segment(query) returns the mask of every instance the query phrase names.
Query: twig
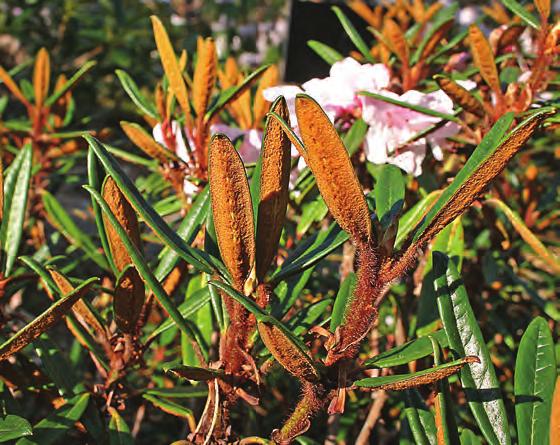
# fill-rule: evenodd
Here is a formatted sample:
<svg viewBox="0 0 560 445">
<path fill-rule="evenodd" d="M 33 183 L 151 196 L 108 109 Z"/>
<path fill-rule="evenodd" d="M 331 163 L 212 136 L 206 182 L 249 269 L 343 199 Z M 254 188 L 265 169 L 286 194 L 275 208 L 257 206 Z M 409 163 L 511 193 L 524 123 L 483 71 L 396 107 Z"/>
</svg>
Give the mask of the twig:
<svg viewBox="0 0 560 445">
<path fill-rule="evenodd" d="M 357 445 L 368 445 L 370 436 L 372 431 L 376 424 L 380 416 L 383 407 L 385 403 L 388 398 L 386 391 L 380 391 L 376 393 L 375 400 L 372 404 L 367 417 L 355 443 Z"/>
</svg>

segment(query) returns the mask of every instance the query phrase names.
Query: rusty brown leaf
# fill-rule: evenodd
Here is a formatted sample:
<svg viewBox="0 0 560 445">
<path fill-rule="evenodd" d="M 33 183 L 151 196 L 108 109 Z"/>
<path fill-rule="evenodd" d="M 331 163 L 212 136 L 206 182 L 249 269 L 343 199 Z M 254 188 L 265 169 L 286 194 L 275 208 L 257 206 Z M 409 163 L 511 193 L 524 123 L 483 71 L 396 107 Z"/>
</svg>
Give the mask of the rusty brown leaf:
<svg viewBox="0 0 560 445">
<path fill-rule="evenodd" d="M 155 141 L 143 128 L 137 124 L 124 121 L 120 122 L 121 127 L 130 140 L 139 148 L 152 158 L 157 160 L 163 164 L 170 162 L 168 161 L 178 162 L 182 162 L 175 153 Z"/>
<path fill-rule="evenodd" d="M 257 279 L 260 283 L 264 278 L 265 274 L 276 254 L 278 245 L 284 222 L 288 200 L 288 188 L 291 164 L 290 149 L 292 144 L 277 120 L 269 117 L 266 124 L 262 150 L 262 168 L 260 180 L 260 197 L 257 226 L 257 238 L 256 271 Z M 275 102 L 272 110 L 289 124 L 289 115 L 286 101 L 282 98 Z"/>
<path fill-rule="evenodd" d="M 271 65 L 264 73 L 262 76 L 257 89 L 254 101 L 253 110 L 253 127 L 256 127 L 260 125 L 266 114 L 269 111 L 270 105 L 264 98 L 263 91 L 267 88 L 275 86 L 278 82 L 279 75 L 277 66 Z"/>
<path fill-rule="evenodd" d="M 20 89 L 9 73 L 0 66 L 0 78 L 8 90 L 23 104 L 27 107 L 30 106 L 29 102 L 25 97 Z"/>
<path fill-rule="evenodd" d="M 306 160 L 316 179 L 318 187 L 328 208 L 340 226 L 349 233 L 354 242 L 361 245 L 369 243 L 371 238 L 371 221 L 368 207 L 362 190 L 354 170 L 347 151 L 334 127 L 319 105 L 311 97 L 304 95 L 298 95 L 296 99 L 296 113 L 301 134 L 306 151 Z"/>
<path fill-rule="evenodd" d="M 219 249 L 223 260 L 232 277 L 234 287 L 247 295 L 252 292 L 254 285 L 255 263 L 255 246 L 253 212 L 249 187 L 243 163 L 237 151 L 226 136 L 219 134 L 211 139 L 209 151 L 209 178 L 212 210 Z"/>
<path fill-rule="evenodd" d="M 133 333 L 135 329 L 142 310 L 145 298 L 145 289 L 143 281 L 137 270 L 133 265 L 129 265 L 124 270 L 117 280 L 113 303 L 116 325 L 124 332 L 129 333 Z"/>
<path fill-rule="evenodd" d="M 405 36 L 401 28 L 394 20 L 387 18 L 384 22 L 384 28 L 383 33 L 390 45 L 392 50 L 403 64 L 403 65 L 408 66 L 409 64 L 409 46 Z"/>
</svg>

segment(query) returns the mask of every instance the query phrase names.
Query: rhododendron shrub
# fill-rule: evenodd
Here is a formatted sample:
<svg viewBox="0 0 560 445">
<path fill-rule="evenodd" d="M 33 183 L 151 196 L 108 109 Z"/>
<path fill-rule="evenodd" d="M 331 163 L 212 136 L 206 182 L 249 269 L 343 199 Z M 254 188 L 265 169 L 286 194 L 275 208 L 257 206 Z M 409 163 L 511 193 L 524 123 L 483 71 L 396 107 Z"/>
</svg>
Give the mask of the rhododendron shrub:
<svg viewBox="0 0 560 445">
<path fill-rule="evenodd" d="M 511 0 L 479 8 L 404 0 L 371 7 L 361 0 L 347 2 L 355 20 L 337 6 L 331 10 L 355 47 L 348 55 L 315 40 L 308 44 L 330 67 L 329 75 L 296 85 L 285 83 L 274 64 L 246 70 L 237 59 L 223 56 L 224 40 L 198 36 L 194 52 L 179 51 L 160 18 L 151 16 L 154 54 L 161 65 L 160 80 L 144 88 L 128 72 L 118 69 L 111 81 L 119 83 L 139 112 L 111 127 L 92 130 L 96 118 L 73 125 L 74 94 L 83 76 L 96 76 L 90 61 L 70 76 L 51 82 L 51 61 L 47 50 L 38 51 L 30 71 L 0 68 L 0 147 L 0 443 L 76 443 L 287 444 L 292 443 L 555 444 L 560 436 L 558 365 L 559 280 L 557 107 L 558 29 L 549 1 L 536 1 L 530 8 Z M 355 26 L 362 26 L 372 37 L 365 39 Z"/>
</svg>

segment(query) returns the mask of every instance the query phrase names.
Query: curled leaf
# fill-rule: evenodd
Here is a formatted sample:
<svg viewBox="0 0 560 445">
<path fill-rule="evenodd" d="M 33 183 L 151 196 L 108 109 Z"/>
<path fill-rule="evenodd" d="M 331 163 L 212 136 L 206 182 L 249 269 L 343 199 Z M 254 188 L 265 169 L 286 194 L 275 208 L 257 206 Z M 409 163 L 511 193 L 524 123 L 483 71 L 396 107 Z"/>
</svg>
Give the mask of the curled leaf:
<svg viewBox="0 0 560 445">
<path fill-rule="evenodd" d="M 140 247 L 140 236 L 137 217 L 134 210 L 114 181 L 112 177 L 108 176 L 103 184 L 102 195 L 109 207 L 136 247 Z M 111 253 L 115 265 L 119 271 L 123 271 L 128 264 L 133 264 L 128 252 L 122 241 L 116 231 L 108 221 L 105 214 L 103 218 Z"/>
<path fill-rule="evenodd" d="M 371 238 L 371 223 L 369 211 L 366 201 L 347 152 L 335 128 L 318 104 L 309 96 L 301 94 L 296 97 L 296 111 L 298 122 L 306 152 L 306 160 L 316 179 L 318 187 L 331 213 L 341 227 L 348 232 L 355 243 L 364 245 L 369 243 Z"/>
<path fill-rule="evenodd" d="M 212 210 L 219 249 L 224 263 L 232 277 L 234 286 L 241 291 L 245 291 L 246 296 L 251 291 L 254 283 L 250 280 L 254 272 L 255 258 L 255 248 L 253 212 L 249 187 L 242 160 L 230 141 L 226 136 L 218 134 L 211 141 L 209 151 L 209 178 Z"/>
<path fill-rule="evenodd" d="M 277 120 L 269 117 L 266 124 L 262 152 L 262 169 L 260 179 L 260 198 L 258 214 L 256 242 L 257 249 L 256 262 L 257 281 L 262 281 L 276 253 L 285 217 L 288 200 L 288 188 L 290 172 L 290 151 L 291 145 L 290 141 Z M 274 103 L 272 110 L 289 123 L 289 116 L 286 101 L 282 97 Z"/>
<path fill-rule="evenodd" d="M 115 320 L 118 327 L 124 332 L 133 333 L 141 313 L 145 297 L 145 290 L 143 281 L 137 270 L 133 265 L 129 265 L 123 271 L 116 283 L 113 306 L 115 314 Z"/>
</svg>

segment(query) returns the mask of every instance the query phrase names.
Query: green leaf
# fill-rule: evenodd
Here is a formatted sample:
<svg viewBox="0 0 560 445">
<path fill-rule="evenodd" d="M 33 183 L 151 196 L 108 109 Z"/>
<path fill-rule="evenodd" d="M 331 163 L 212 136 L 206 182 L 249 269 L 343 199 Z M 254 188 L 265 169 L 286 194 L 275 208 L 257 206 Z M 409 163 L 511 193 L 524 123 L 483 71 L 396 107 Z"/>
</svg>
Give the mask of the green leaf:
<svg viewBox="0 0 560 445">
<path fill-rule="evenodd" d="M 33 436 L 29 438 L 23 438 L 17 441 L 16 445 L 49 445 L 59 443 L 66 433 L 73 428 L 75 423 L 81 418 L 89 403 L 90 395 L 86 393 L 82 395 L 76 396 L 67 403 L 46 418 L 37 423 L 33 428 Z"/>
<path fill-rule="evenodd" d="M 275 271 L 270 278 L 271 282 L 277 283 L 292 275 L 300 273 L 316 264 L 348 240 L 348 234 L 341 229 L 336 223 L 332 223 L 328 230 L 319 232 L 310 237 L 300 244 L 282 265 L 282 266 Z"/>
<path fill-rule="evenodd" d="M 113 178 L 119 188 L 136 211 L 159 237 L 182 258 L 188 263 L 192 265 L 196 268 L 207 273 L 213 273 L 213 267 L 220 267 L 220 265 L 212 261 L 207 254 L 189 246 L 181 239 L 153 209 L 145 200 L 126 174 L 121 168 L 103 145 L 94 138 L 89 135 L 84 135 L 85 138 L 106 170 Z M 223 269 L 222 274 L 227 275 Z"/>
<path fill-rule="evenodd" d="M 134 445 L 134 440 L 131 434 L 128 426 L 124 420 L 117 411 L 116 409 L 110 407 L 109 412 L 110 410 L 111 419 L 109 423 L 109 445 Z"/>
<path fill-rule="evenodd" d="M 179 329 L 190 339 L 194 341 L 197 340 L 195 334 L 185 321 L 149 267 L 142 254 L 130 239 L 127 234 L 114 215 L 104 199 L 97 191 L 88 186 L 83 186 L 93 197 L 99 205 L 101 209 L 113 226 L 124 245 L 140 275 L 161 305 L 167 312 L 172 320 L 176 323 Z"/>
<path fill-rule="evenodd" d="M 8 415 L 0 419 L 0 442 L 6 442 L 12 440 L 17 439 L 24 436 L 28 436 L 32 434 L 32 428 L 29 422 L 25 419 L 21 417 L 14 415 Z"/>
<path fill-rule="evenodd" d="M 128 73 L 123 70 L 117 69 L 116 73 L 120 81 L 122 86 L 137 107 L 145 114 L 153 118 L 154 119 L 158 119 L 157 111 L 154 105 L 146 99 L 139 89 L 137 85 L 134 80 L 130 77 Z"/>
<path fill-rule="evenodd" d="M 368 367 L 387 368 L 394 367 L 406 364 L 432 354 L 433 350 L 429 337 L 422 337 L 418 339 L 410 341 L 404 344 L 388 350 L 364 362 L 364 366 Z M 430 335 L 437 340 L 441 346 L 446 347 L 448 343 L 447 335 L 444 330 L 440 330 Z"/>
<path fill-rule="evenodd" d="M 459 356 L 472 355 L 480 358 L 480 363 L 474 363 L 467 366 L 461 371 L 460 377 L 469 405 L 478 424 L 485 437 L 490 444 L 511 444 L 506 413 L 499 385 L 491 358 L 475 315 L 470 305 L 468 296 L 457 269 L 453 262 L 446 256 L 439 252 L 433 252 L 434 277 L 440 315 L 449 341 L 449 345 Z"/>
<path fill-rule="evenodd" d="M 437 441 L 437 433 L 434 416 L 425 405 L 419 393 L 415 389 L 406 391 L 406 404 L 405 413 L 409 423 L 416 444 L 421 445 L 435 445 Z"/>
<path fill-rule="evenodd" d="M 405 108 L 430 116 L 453 122 L 459 123 L 460 121 L 455 115 L 443 113 L 435 110 L 418 105 L 408 103 L 394 98 L 371 92 L 361 91 L 357 93 L 362 96 L 368 97 Z"/>
<path fill-rule="evenodd" d="M 342 139 L 345 146 L 350 156 L 356 153 L 362 144 L 369 128 L 368 124 L 361 118 L 357 118 L 354 122 L 348 131 L 343 135 Z"/>
<path fill-rule="evenodd" d="M 404 203 L 405 185 L 404 179 L 401 170 L 395 166 L 390 164 L 386 164 L 381 166 L 380 170 L 375 178 L 375 185 L 374 190 L 376 213 L 377 217 L 381 224 L 383 229 L 386 230 L 395 222 L 397 217 L 401 211 Z"/>
<path fill-rule="evenodd" d="M 83 282 L 71 292 L 56 302 L 31 322 L 21 329 L 13 336 L 0 346 L 0 362 L 35 340 L 39 335 L 47 330 L 60 320 L 62 317 L 68 313 L 75 302 L 86 294 L 91 284 L 98 281 L 98 278 L 94 277 Z"/>
<path fill-rule="evenodd" d="M 362 38 L 351 22 L 342 11 L 339 7 L 333 5 L 332 9 L 338 18 L 343 27 L 344 30 L 359 51 L 365 59 L 367 61 L 371 63 L 376 63 L 372 56 L 370 52 L 370 48 Z"/>
<path fill-rule="evenodd" d="M 405 239 L 419 223 L 433 203 L 438 199 L 440 192 L 438 191 L 434 191 L 424 197 L 403 215 L 399 220 L 398 231 L 395 243 L 395 247 L 400 247 L 405 240 Z"/>
<path fill-rule="evenodd" d="M 439 10 L 431 22 L 428 32 L 425 32 L 420 43 L 417 48 L 411 59 L 410 65 L 412 66 L 418 63 L 424 49 L 434 34 L 444 25 L 449 21 L 453 20 L 459 8 L 459 3 L 452 3 L 452 4 Z"/>
<path fill-rule="evenodd" d="M 292 330 L 295 336 L 300 336 L 307 332 L 321 316 L 325 314 L 327 309 L 334 301 L 330 299 L 325 299 L 309 305 L 299 311 L 291 318 L 286 323 L 287 327 Z"/>
<path fill-rule="evenodd" d="M 74 222 L 70 216 L 56 198 L 45 190 L 42 195 L 42 200 L 45 210 L 50 221 L 56 229 L 60 231 L 70 242 L 74 246 L 83 249 L 86 254 L 98 265 L 103 269 L 107 270 L 109 266 L 106 260 L 97 250 L 96 246 L 89 236 L 80 229 Z"/>
<path fill-rule="evenodd" d="M 466 429 L 461 430 L 460 439 L 460 444 L 463 445 L 482 445 L 482 443 L 481 439 L 470 430 Z"/>
<path fill-rule="evenodd" d="M 119 272 L 114 263 L 102 217 L 102 213 L 100 208 L 96 201 L 92 197 L 91 201 L 96 227 L 106 259 L 113 272 L 113 276 L 117 276 Z M 89 186 L 101 193 L 103 181 L 105 176 L 100 170 L 100 164 L 92 148 L 90 146 L 88 150 L 87 160 L 88 180 Z"/>
<path fill-rule="evenodd" d="M 441 445 L 459 445 L 459 435 L 454 415 L 453 404 L 450 393 L 448 379 L 444 378 L 437 382 L 437 391 L 435 405 L 435 410 L 436 414 L 435 418 L 438 431 L 438 436 L 444 444 Z M 442 354 L 441 348 L 437 340 L 433 336 L 428 336 L 431 342 L 433 347 L 435 365 L 442 364 L 441 356 Z"/>
<path fill-rule="evenodd" d="M 473 361 L 476 357 L 467 357 L 413 373 L 401 374 L 377 377 L 371 377 L 362 379 L 354 382 L 354 385 L 361 388 L 376 389 L 394 389 L 399 390 L 429 384 L 447 377 L 459 371 L 464 366 Z"/>
<path fill-rule="evenodd" d="M 23 232 L 29 190 L 32 173 L 32 148 L 30 144 L 26 144 L 21 150 L 21 160 L 18 162 L 14 161 L 14 165 L 18 170 L 12 169 L 7 173 L 4 196 L 4 211 L 1 230 L 2 250 L 5 256 L 3 264 L 4 276 L 9 276 L 14 265 L 17 255 Z"/>
<path fill-rule="evenodd" d="M 198 194 L 189 211 L 179 226 L 176 231 L 177 235 L 190 245 L 194 240 L 201 228 L 209 211 L 210 205 L 209 192 L 209 188 L 207 187 L 199 194 Z M 157 279 L 161 281 L 170 273 L 177 263 L 179 256 L 175 251 L 168 247 L 165 247 L 160 254 L 160 260 L 158 265 L 154 272 Z"/>
<path fill-rule="evenodd" d="M 57 102 L 56 101 L 74 87 L 81 78 L 84 75 L 92 68 L 98 63 L 94 61 L 88 61 L 69 79 L 67 81 L 59 90 L 55 91 L 52 95 L 47 98 L 45 102 L 45 106 L 49 107 Z"/>
<path fill-rule="evenodd" d="M 540 21 L 527 11 L 524 6 L 515 0 L 502 0 L 502 3 L 511 11 L 532 27 L 538 30 L 540 29 Z"/>
<path fill-rule="evenodd" d="M 515 365 L 514 384 L 516 421 L 519 445 L 529 445 L 546 444 L 549 440 L 550 422 L 552 403 L 556 380 L 556 364 L 553 338 L 549 327 L 545 319 L 537 316 L 529 325 L 521 339 Z"/>
<path fill-rule="evenodd" d="M 337 51 L 333 48 L 327 45 L 315 40 L 310 40 L 306 43 L 313 51 L 327 63 L 330 65 L 334 64 L 334 63 L 342 60 L 343 56 Z"/>
<path fill-rule="evenodd" d="M 340 326 L 344 319 L 348 305 L 350 304 L 357 281 L 357 277 L 355 273 L 349 273 L 348 275 L 342 283 L 337 294 L 332 312 L 330 324 L 330 330 L 333 334 L 339 325 Z"/>
<path fill-rule="evenodd" d="M 181 304 L 177 308 L 179 312 L 184 319 L 187 319 L 193 315 L 210 301 L 210 287 L 206 287 L 196 291 Z M 175 325 L 175 321 L 172 319 L 167 319 L 162 323 L 147 337 L 146 342 L 150 342 L 155 338 Z"/>
<path fill-rule="evenodd" d="M 57 388 L 61 396 L 66 397 L 73 396 L 74 387 L 78 381 L 70 364 L 66 359 L 57 345 L 45 334 L 44 334 L 33 342 L 37 355 L 41 360 L 42 364 L 42 368 L 48 376 L 53 382 Z"/>
</svg>

